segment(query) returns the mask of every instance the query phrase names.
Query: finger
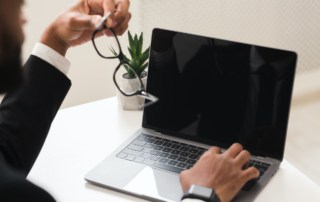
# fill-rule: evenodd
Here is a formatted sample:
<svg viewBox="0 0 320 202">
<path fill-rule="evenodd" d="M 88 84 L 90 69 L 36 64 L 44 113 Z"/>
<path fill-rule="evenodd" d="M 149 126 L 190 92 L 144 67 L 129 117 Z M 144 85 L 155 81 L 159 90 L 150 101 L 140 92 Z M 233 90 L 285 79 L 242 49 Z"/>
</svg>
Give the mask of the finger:
<svg viewBox="0 0 320 202">
<path fill-rule="evenodd" d="M 103 31 L 100 31 L 96 33 L 95 38 L 97 38 L 105 35 Z"/>
<path fill-rule="evenodd" d="M 131 13 L 127 13 L 129 14 L 127 15 L 125 21 L 123 23 L 116 27 L 114 29 L 117 35 L 121 35 L 127 30 L 129 22 L 131 18 Z"/>
<path fill-rule="evenodd" d="M 123 0 L 119 1 L 116 5 L 115 20 L 118 22 L 116 23 L 121 23 L 121 22 L 126 20 L 127 16 L 127 15 L 129 12 L 130 1 L 126 0 Z"/>
<path fill-rule="evenodd" d="M 103 3 L 104 15 L 107 15 L 109 13 L 113 13 L 115 10 L 115 5 L 116 7 L 114 0 L 104 0 Z"/>
<path fill-rule="evenodd" d="M 236 156 L 235 160 L 238 165 L 242 167 L 249 162 L 251 154 L 250 156 L 250 154 L 247 150 L 243 150 Z"/>
<path fill-rule="evenodd" d="M 257 168 L 253 167 L 251 167 L 243 171 L 243 178 L 244 182 L 248 181 L 249 180 L 254 179 L 259 177 L 260 173 Z"/>
<path fill-rule="evenodd" d="M 122 26 L 121 29 L 120 28 L 118 32 L 117 30 L 117 35 L 121 36 L 122 35 L 124 34 L 128 27 L 128 25 L 124 26 Z"/>
<path fill-rule="evenodd" d="M 221 154 L 221 148 L 220 148 L 216 146 L 213 146 L 207 151 L 210 152 L 217 154 Z"/>
<path fill-rule="evenodd" d="M 230 149 L 227 149 L 224 153 L 224 155 L 231 156 L 233 158 L 235 158 L 243 149 L 243 148 L 239 143 L 235 143 L 228 148 Z"/>
</svg>

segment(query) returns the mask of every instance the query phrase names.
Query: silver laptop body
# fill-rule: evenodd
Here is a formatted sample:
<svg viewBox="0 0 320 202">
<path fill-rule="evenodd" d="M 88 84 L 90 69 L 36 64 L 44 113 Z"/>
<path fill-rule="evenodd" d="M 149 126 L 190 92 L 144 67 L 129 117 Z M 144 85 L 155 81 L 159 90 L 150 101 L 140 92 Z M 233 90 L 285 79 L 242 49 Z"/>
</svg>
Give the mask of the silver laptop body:
<svg viewBox="0 0 320 202">
<path fill-rule="evenodd" d="M 215 145 L 225 149 L 235 142 L 241 143 L 252 155 L 252 166 L 256 166 L 263 175 L 256 181 L 243 188 L 233 201 L 253 201 L 277 170 L 283 158 L 286 135 L 297 56 L 295 52 L 225 40 L 156 28 L 152 34 L 147 86 L 147 91 L 160 98 L 158 102 L 144 109 L 142 127 L 116 150 L 104 160 L 87 173 L 84 179 L 93 184 L 153 201 L 180 201 L 182 191 L 179 182 L 179 172 L 190 167 L 209 146 Z"/>
</svg>

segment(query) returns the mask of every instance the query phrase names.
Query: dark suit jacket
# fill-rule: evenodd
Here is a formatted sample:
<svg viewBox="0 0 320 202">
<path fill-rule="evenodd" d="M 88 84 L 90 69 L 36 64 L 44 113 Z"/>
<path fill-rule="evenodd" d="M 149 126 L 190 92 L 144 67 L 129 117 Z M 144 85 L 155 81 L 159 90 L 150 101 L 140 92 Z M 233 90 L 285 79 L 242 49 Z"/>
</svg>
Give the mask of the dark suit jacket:
<svg viewBox="0 0 320 202">
<path fill-rule="evenodd" d="M 26 178 L 34 163 L 42 147 L 54 118 L 71 85 L 70 80 L 62 73 L 54 67 L 36 56 L 31 56 L 28 60 L 23 68 L 24 78 L 23 82 L 19 88 L 13 92 L 9 92 L 5 97 L 0 107 L 0 201 L 54 201 L 53 197 L 40 188 L 26 180 Z"/>
</svg>

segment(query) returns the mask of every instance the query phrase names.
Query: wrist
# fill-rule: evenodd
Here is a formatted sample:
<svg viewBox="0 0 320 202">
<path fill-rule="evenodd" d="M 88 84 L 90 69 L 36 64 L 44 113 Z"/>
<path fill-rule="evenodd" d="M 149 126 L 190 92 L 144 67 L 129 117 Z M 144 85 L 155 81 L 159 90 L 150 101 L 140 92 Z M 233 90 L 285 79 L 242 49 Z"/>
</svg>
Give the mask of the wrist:
<svg viewBox="0 0 320 202">
<path fill-rule="evenodd" d="M 221 202 L 220 199 L 213 189 L 210 188 L 197 185 L 192 185 L 187 192 L 183 194 L 182 200 L 187 198 L 192 199 L 199 199 L 208 202 Z"/>
<path fill-rule="evenodd" d="M 54 24 L 52 24 L 45 30 L 40 40 L 40 42 L 46 45 L 54 50 L 63 56 L 65 56 L 68 49 L 69 49 L 70 45 L 66 42 L 61 39 L 56 32 L 56 29 L 54 28 Z"/>
</svg>

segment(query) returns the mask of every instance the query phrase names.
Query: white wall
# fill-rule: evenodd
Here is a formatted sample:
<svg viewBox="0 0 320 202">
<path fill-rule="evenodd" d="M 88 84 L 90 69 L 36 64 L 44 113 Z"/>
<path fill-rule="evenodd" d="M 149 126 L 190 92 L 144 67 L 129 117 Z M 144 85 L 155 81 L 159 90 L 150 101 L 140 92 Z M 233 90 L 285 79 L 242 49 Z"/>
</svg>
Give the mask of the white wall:
<svg viewBox="0 0 320 202">
<path fill-rule="evenodd" d="M 265 45 L 268 46 L 290 49 L 298 52 L 299 56 L 299 71 L 317 68 L 320 66 L 320 22 L 320 0 L 314 0 L 303 1 L 299 0 L 225 0 L 203 0 L 199 1 L 191 0 L 137 0 L 139 9 L 140 7 L 138 20 L 141 29 L 148 33 L 155 27 L 160 27 L 215 37 Z"/>
<path fill-rule="evenodd" d="M 143 31 L 146 37 L 147 42 L 150 42 L 151 30 L 155 27 L 159 27 L 228 39 L 294 50 L 299 54 L 298 67 L 299 72 L 308 71 L 320 66 L 320 23 L 320 0 L 314 0 L 303 1 L 297 0 L 203 0 L 131 0 L 131 11 L 133 15 L 130 25 L 130 29 L 136 32 Z M 71 60 L 72 64 L 69 76 L 73 82 L 72 88 L 63 104 L 66 107 L 116 95 L 115 90 L 111 77 L 116 61 L 112 62 L 99 58 L 90 43 L 84 46 L 71 49 L 67 56 Z M 74 0 L 33 0 L 26 3 L 26 13 L 30 23 L 26 26 L 27 40 L 24 47 L 24 57 L 25 59 L 48 22 L 52 21 L 56 15 L 68 7 Z M 124 47 L 126 45 L 126 33 L 121 39 Z"/>
</svg>

